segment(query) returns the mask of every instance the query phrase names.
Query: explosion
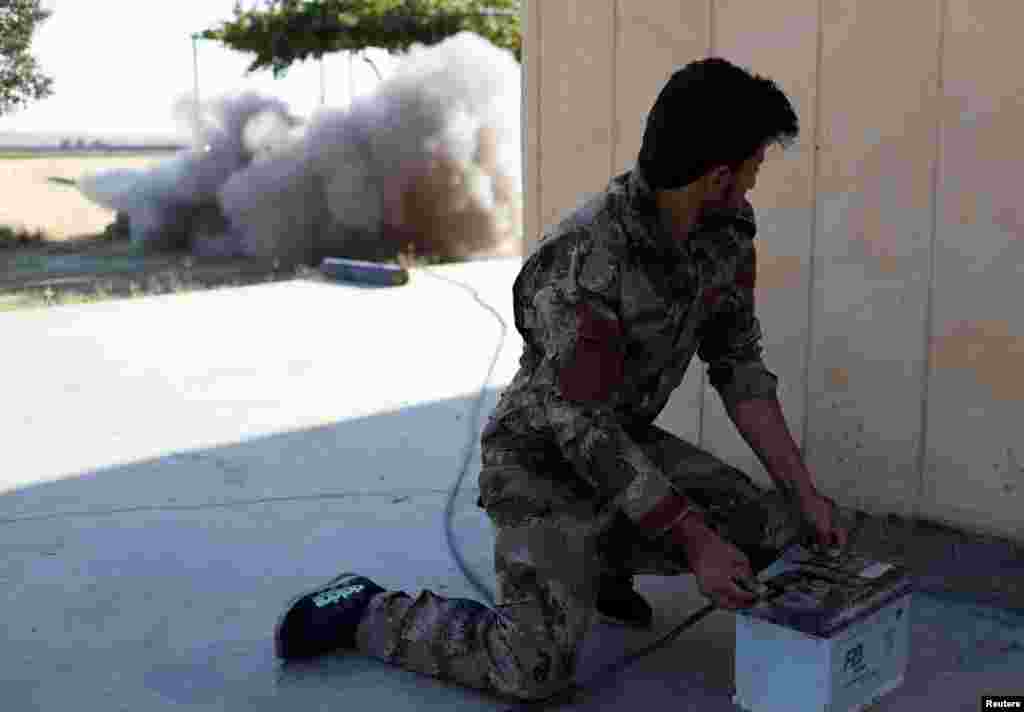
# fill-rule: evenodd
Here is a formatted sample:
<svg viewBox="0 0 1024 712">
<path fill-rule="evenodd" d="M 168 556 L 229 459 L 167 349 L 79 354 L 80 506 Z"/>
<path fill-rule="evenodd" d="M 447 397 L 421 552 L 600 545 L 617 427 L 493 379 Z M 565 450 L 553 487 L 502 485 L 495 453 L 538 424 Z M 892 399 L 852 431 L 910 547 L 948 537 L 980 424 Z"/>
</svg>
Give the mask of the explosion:
<svg viewBox="0 0 1024 712">
<path fill-rule="evenodd" d="M 88 199 L 127 217 L 132 242 L 154 249 L 187 249 L 197 256 L 233 256 L 275 258 L 288 262 L 313 264 L 328 256 L 387 261 L 404 252 L 454 259 L 521 254 L 520 66 L 511 53 L 470 32 L 463 32 L 433 46 L 414 45 L 401 59 L 393 75 L 346 110 L 323 108 L 306 123 L 293 116 L 284 102 L 251 92 L 227 95 L 196 107 L 191 95 L 175 102 L 174 117 L 198 138 L 190 148 L 147 170 L 107 170 L 80 179 L 79 188 Z"/>
</svg>

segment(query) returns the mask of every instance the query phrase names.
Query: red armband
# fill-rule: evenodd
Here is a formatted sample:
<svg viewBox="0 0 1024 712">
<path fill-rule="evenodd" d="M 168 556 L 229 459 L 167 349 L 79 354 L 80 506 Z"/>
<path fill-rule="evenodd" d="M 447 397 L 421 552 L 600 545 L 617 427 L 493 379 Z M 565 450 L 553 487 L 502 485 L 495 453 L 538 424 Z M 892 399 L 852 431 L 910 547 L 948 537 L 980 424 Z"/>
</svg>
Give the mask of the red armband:
<svg viewBox="0 0 1024 712">
<path fill-rule="evenodd" d="M 756 282 L 756 269 L 753 265 L 745 269 L 742 269 L 737 273 L 735 283 L 740 287 L 746 289 L 754 289 Z"/>
<path fill-rule="evenodd" d="M 577 307 L 578 335 L 575 347 L 561 366 L 559 374 L 560 386 L 564 397 L 570 400 L 587 402 L 608 400 L 624 381 L 624 350 L 622 344 L 622 329 L 617 320 L 605 318 L 596 313 L 589 305 L 582 304 Z"/>
</svg>

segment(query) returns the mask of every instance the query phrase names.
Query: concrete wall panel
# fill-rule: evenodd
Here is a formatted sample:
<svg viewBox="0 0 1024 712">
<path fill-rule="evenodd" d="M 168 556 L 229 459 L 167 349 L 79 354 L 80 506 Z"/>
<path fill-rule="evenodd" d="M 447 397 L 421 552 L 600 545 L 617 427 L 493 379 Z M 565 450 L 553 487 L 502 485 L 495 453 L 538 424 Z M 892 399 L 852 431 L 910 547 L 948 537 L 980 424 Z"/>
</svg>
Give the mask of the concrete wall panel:
<svg viewBox="0 0 1024 712">
<path fill-rule="evenodd" d="M 822 131 L 817 202 L 817 230 L 811 328 L 812 340 L 807 461 L 823 490 L 845 502 L 874 511 L 914 512 L 920 488 L 918 460 L 924 391 L 924 325 L 926 321 L 932 221 L 933 173 L 940 19 L 936 0 L 908 0 L 899 3 L 823 0 L 822 59 L 819 81 Z"/>
<path fill-rule="evenodd" d="M 543 229 L 634 162 L 648 109 L 672 70 L 701 55 L 716 54 L 776 80 L 796 104 L 803 132 L 797 147 L 771 155 L 751 196 L 758 218 L 758 309 L 765 331 L 766 361 L 781 379 L 781 399 L 791 428 L 820 487 L 843 503 L 875 511 L 917 515 L 1024 539 L 1019 516 L 1024 489 L 1024 377 L 1024 318 L 1017 307 L 1024 245 L 1024 225 L 1017 178 L 1023 157 L 1018 128 L 1024 124 L 1021 78 L 1010 63 L 1024 6 L 999 0 L 785 0 L 768 8 L 753 0 L 563 0 L 525 3 L 525 163 L 526 253 L 531 250 Z M 768 478 L 733 428 L 714 393 L 704 386 L 704 366 L 698 360 L 657 423 L 708 448 L 763 481 Z"/>
<path fill-rule="evenodd" d="M 540 156 L 538 193 L 541 231 L 558 220 L 590 194 L 604 188 L 610 176 L 613 148 L 613 127 L 614 23 L 614 0 L 561 0 L 538 3 L 540 52 L 544 62 L 543 77 L 540 82 L 539 99 L 543 111 L 539 118 Z"/>
<path fill-rule="evenodd" d="M 616 0 L 616 54 L 619 59 L 616 63 L 614 79 L 615 95 L 615 138 L 614 171 L 620 173 L 632 168 L 640 148 L 647 115 L 662 87 L 676 69 L 707 55 L 709 47 L 710 2 L 706 0 L 690 2 L 638 3 L 633 0 Z"/>
<path fill-rule="evenodd" d="M 522 254 L 526 257 L 532 252 L 538 241 L 543 228 L 540 217 L 539 185 L 540 181 L 540 87 L 543 58 L 541 52 L 543 48 L 540 38 L 540 0 L 524 0 L 521 11 L 523 39 L 522 70 L 522 89 L 523 95 L 521 139 L 523 154 L 523 225 L 524 229 Z"/>
<path fill-rule="evenodd" d="M 757 309 L 764 333 L 765 362 L 780 379 L 780 400 L 789 425 L 799 444 L 804 411 L 809 282 L 814 194 L 814 155 L 818 0 L 789 0 L 786 12 L 780 13 L 778 7 L 754 0 L 716 0 L 713 10 L 713 53 L 758 74 L 772 78 L 789 97 L 797 113 L 801 130 L 798 142 L 787 150 L 773 147 L 749 196 L 758 218 L 759 232 L 755 242 L 758 256 Z M 714 388 L 704 386 L 702 445 L 764 484 L 770 481 L 766 471 L 733 426 Z M 705 368 L 703 363 L 695 362 L 694 368 Z"/>
<path fill-rule="evenodd" d="M 941 131 L 932 330 L 923 513 L 929 517 L 1024 538 L 1021 514 L 1024 505 L 1024 314 L 1021 309 L 1024 256 L 1024 208 L 1021 204 L 1019 182 L 1024 150 L 1019 134 L 1024 123 L 1024 77 L 1006 64 L 1018 44 L 1024 6 L 1014 3 L 949 0 L 943 71 L 945 100 L 941 106 Z"/>
</svg>

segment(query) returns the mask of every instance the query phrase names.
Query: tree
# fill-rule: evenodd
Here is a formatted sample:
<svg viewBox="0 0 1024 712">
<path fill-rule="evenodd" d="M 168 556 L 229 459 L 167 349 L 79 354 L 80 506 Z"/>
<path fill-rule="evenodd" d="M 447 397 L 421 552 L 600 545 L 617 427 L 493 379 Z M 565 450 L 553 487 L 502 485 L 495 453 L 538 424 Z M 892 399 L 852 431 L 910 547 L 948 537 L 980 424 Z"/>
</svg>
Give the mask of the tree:
<svg viewBox="0 0 1024 712">
<path fill-rule="evenodd" d="M 221 42 L 234 50 L 257 54 L 247 72 L 270 68 L 276 80 L 294 63 L 338 51 L 359 51 L 369 47 L 383 48 L 391 53 L 407 50 L 413 43 L 431 45 L 464 30 L 475 32 L 500 47 L 511 50 L 521 62 L 520 0 L 266 0 L 264 9 L 243 10 L 239 1 L 234 8 L 234 20 L 223 23 L 220 27 L 199 33 L 200 37 Z"/>
<path fill-rule="evenodd" d="M 36 60 L 29 52 L 33 35 L 38 26 L 52 15 L 52 11 L 41 9 L 41 0 L 0 0 L 0 115 L 10 113 L 31 101 L 45 99 L 53 94 L 53 79 L 43 75 Z"/>
</svg>

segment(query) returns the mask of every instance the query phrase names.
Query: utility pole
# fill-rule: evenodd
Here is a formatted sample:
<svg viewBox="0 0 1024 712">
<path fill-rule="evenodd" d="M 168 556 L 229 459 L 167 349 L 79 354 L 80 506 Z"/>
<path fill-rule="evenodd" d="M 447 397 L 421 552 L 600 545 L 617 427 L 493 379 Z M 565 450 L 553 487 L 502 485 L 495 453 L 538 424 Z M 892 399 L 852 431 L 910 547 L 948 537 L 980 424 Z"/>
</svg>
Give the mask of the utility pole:
<svg viewBox="0 0 1024 712">
<path fill-rule="evenodd" d="M 194 108 L 195 113 L 194 132 L 197 145 L 201 137 L 201 126 L 200 122 L 201 118 L 200 102 L 199 83 L 198 48 L 198 42 L 200 35 L 197 33 L 191 35 L 193 44 L 194 66 L 194 97 L 195 101 Z"/>
<path fill-rule="evenodd" d="M 351 108 L 354 102 L 354 76 L 353 74 L 354 70 L 353 66 L 354 58 L 354 54 L 351 50 L 348 52 L 349 68 L 349 107 Z"/>
<path fill-rule="evenodd" d="M 325 71 L 324 56 L 321 54 L 320 61 L 320 74 L 321 96 L 320 103 L 321 107 L 325 106 L 326 92 L 326 76 Z"/>
</svg>

